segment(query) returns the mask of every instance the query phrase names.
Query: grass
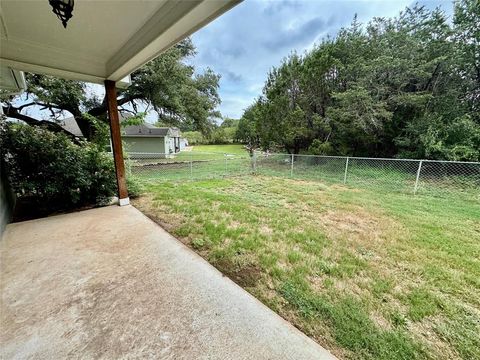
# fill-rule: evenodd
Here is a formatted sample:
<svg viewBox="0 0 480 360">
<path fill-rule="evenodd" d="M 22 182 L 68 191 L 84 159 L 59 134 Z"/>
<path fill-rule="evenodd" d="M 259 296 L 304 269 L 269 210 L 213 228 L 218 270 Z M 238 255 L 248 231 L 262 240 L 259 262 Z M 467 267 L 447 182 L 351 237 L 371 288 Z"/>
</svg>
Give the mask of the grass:
<svg viewBox="0 0 480 360">
<path fill-rule="evenodd" d="M 362 189 L 313 181 L 265 176 L 241 176 L 232 178 L 189 181 L 150 181 L 146 183 L 147 192 L 133 203 L 191 247 L 244 288 L 341 358 L 362 359 L 480 359 L 480 205 L 475 199 L 416 196 L 376 189 Z"/>
<path fill-rule="evenodd" d="M 142 180 L 166 180 L 199 179 L 217 178 L 227 175 L 235 175 L 251 173 L 252 170 L 250 157 L 241 144 L 230 144 L 228 145 L 195 145 L 191 151 L 183 151 L 177 154 L 172 158 L 157 158 L 148 156 L 144 158 L 131 160 L 130 165 L 131 173 Z"/>
</svg>

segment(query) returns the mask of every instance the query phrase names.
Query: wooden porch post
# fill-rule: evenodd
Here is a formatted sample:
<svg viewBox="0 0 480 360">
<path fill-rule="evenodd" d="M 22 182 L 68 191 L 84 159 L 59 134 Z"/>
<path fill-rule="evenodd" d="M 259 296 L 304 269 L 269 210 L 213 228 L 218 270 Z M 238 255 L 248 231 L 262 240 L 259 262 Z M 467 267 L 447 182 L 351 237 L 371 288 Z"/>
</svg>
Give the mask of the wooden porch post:
<svg viewBox="0 0 480 360">
<path fill-rule="evenodd" d="M 122 147 L 117 101 L 117 96 L 115 84 L 115 81 L 105 80 L 106 97 L 110 127 L 112 150 L 114 158 L 118 191 L 119 205 L 121 206 L 129 204 L 129 200 L 126 182 L 125 170 Z"/>
</svg>

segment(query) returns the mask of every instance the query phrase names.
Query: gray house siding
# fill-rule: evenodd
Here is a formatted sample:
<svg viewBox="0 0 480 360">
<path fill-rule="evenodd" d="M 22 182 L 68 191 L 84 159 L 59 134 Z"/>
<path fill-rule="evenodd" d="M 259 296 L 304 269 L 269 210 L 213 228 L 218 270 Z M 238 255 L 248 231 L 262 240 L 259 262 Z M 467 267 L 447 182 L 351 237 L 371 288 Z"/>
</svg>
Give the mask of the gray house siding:
<svg viewBox="0 0 480 360">
<path fill-rule="evenodd" d="M 126 126 L 122 131 L 122 139 L 125 146 L 125 151 L 131 154 L 131 157 L 140 157 L 144 158 L 153 157 L 173 157 L 174 154 L 180 150 L 180 134 L 178 128 L 167 128 L 165 127 L 159 128 L 147 123 L 139 125 L 134 125 Z M 141 155 L 135 153 L 143 153 Z"/>
<path fill-rule="evenodd" d="M 129 153 L 157 153 L 168 154 L 170 149 L 164 145 L 168 141 L 166 137 L 130 137 L 123 137 L 123 141 L 125 145 L 125 150 Z"/>
</svg>

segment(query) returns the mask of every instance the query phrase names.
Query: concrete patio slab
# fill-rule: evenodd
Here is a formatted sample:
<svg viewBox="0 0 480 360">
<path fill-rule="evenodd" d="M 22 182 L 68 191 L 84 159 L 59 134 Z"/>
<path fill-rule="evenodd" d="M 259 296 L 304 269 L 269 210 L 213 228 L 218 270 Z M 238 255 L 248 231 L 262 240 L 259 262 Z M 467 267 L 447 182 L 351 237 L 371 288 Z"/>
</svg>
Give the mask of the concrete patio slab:
<svg viewBox="0 0 480 360">
<path fill-rule="evenodd" d="M 199 256 L 171 236 L 132 206 L 121 207 L 113 206 L 8 225 L 0 244 L 1 278 L 1 359 L 27 359 L 94 358 L 105 359 L 136 358 L 177 359 L 334 359 L 332 355 L 224 276 Z"/>
</svg>

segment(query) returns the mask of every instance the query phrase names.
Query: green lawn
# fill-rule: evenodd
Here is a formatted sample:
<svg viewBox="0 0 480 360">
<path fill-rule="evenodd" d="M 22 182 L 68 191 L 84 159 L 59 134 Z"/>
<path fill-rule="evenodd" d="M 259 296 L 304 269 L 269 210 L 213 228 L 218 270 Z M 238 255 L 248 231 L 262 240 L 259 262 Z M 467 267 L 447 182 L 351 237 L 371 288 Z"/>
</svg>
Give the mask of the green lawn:
<svg viewBox="0 0 480 360">
<path fill-rule="evenodd" d="M 480 206 L 477 200 L 455 197 L 439 198 L 384 191 L 380 189 L 357 188 L 319 182 L 266 176 L 241 176 L 232 178 L 189 181 L 145 181 L 145 195 L 133 201 L 135 205 L 203 256 L 219 269 L 270 307 L 341 358 L 362 359 L 456 359 L 480 359 Z"/>
<path fill-rule="evenodd" d="M 246 151 L 240 152 L 241 148 L 236 145 L 221 145 L 233 151 L 237 151 L 237 154 L 216 151 L 205 149 L 181 152 L 174 157 L 166 159 L 162 158 L 156 158 L 136 159 L 129 162 L 129 168 L 132 175 L 143 181 L 153 181 L 191 179 L 202 179 L 215 178 L 234 175 L 247 174 L 252 172 L 252 167 L 250 157 Z M 220 145 L 216 149 L 222 149 Z M 237 147 L 236 150 L 233 146 Z"/>
</svg>

